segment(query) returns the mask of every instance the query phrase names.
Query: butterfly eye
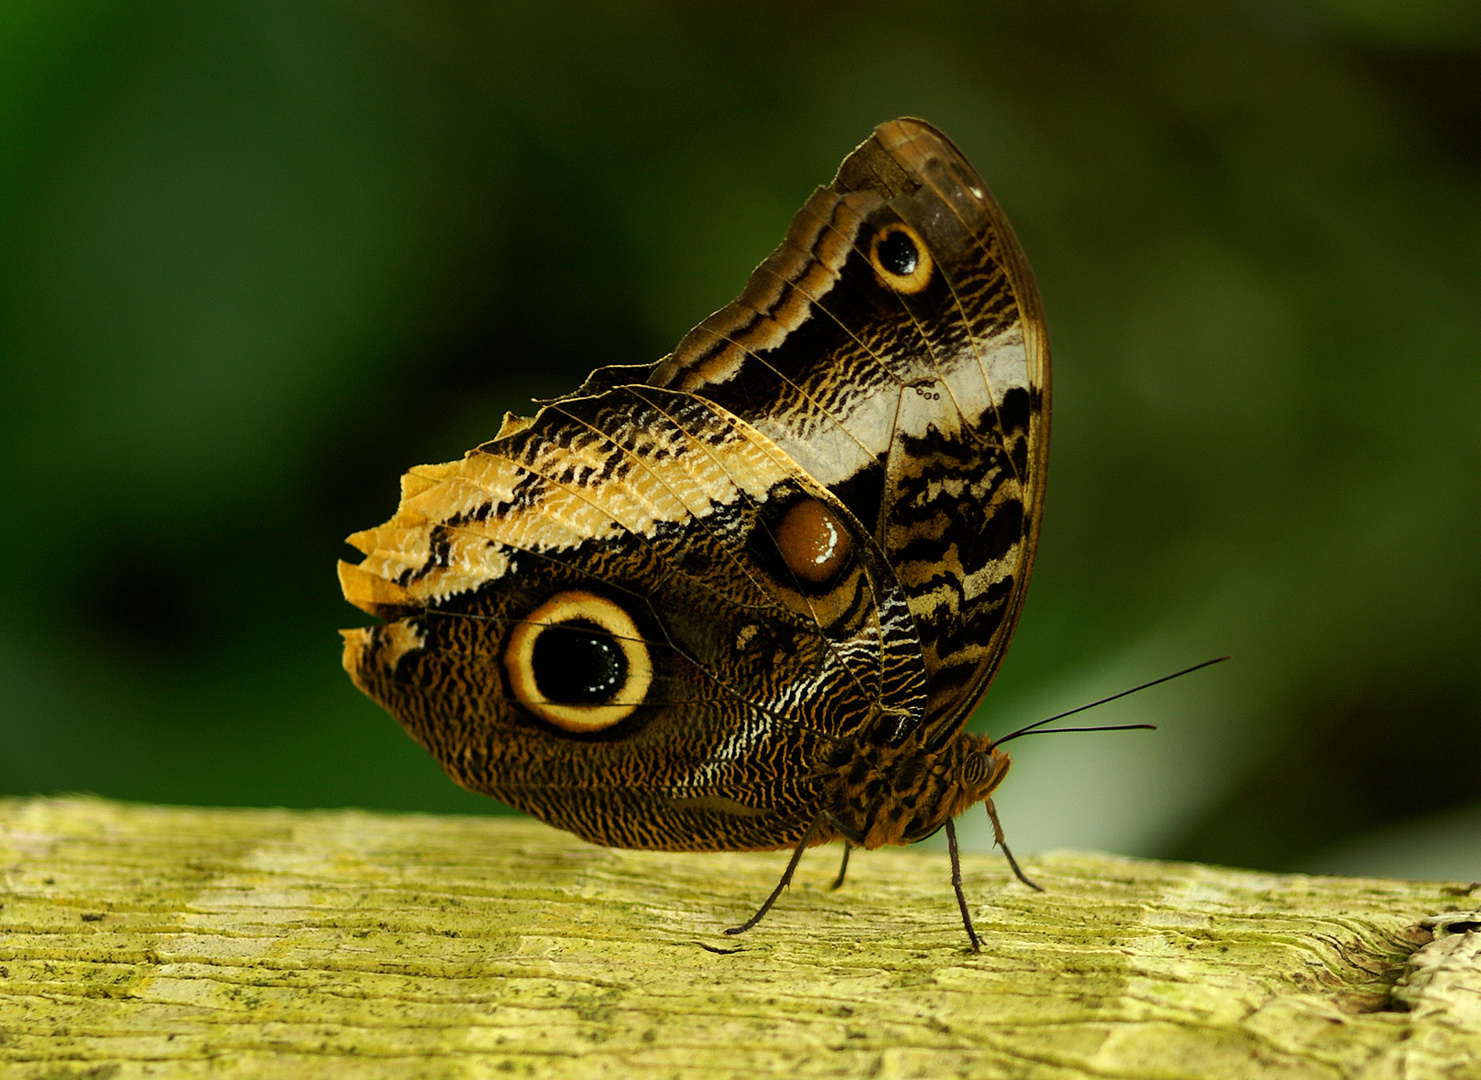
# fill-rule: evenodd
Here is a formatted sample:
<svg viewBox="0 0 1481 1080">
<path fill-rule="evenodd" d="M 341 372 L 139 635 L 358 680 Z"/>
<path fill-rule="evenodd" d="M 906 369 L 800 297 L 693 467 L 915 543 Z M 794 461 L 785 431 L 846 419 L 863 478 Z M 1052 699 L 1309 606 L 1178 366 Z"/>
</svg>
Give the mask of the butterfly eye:
<svg viewBox="0 0 1481 1080">
<path fill-rule="evenodd" d="M 974 788 L 979 786 L 987 780 L 991 772 L 986 755 L 978 753 L 970 753 L 962 763 L 962 781 L 967 788 Z"/>
<path fill-rule="evenodd" d="M 504 662 L 515 698 L 534 715 L 559 728 L 576 733 L 602 730 L 630 716 L 645 699 L 653 676 L 650 654 L 635 623 L 625 610 L 609 599 L 583 591 L 569 591 L 553 596 L 514 627 L 504 653 Z"/>
<path fill-rule="evenodd" d="M 843 525 L 828 507 L 817 499 L 805 498 L 789 507 L 774 527 L 774 536 L 784 564 L 801 581 L 811 585 L 828 585 L 849 561 L 853 543 Z"/>
<path fill-rule="evenodd" d="M 875 233 L 870 245 L 869 256 L 871 264 L 885 285 L 899 293 L 911 294 L 919 292 L 929 284 L 933 270 L 933 261 L 925 244 L 913 228 L 901 222 L 895 222 L 884 226 Z"/>
</svg>

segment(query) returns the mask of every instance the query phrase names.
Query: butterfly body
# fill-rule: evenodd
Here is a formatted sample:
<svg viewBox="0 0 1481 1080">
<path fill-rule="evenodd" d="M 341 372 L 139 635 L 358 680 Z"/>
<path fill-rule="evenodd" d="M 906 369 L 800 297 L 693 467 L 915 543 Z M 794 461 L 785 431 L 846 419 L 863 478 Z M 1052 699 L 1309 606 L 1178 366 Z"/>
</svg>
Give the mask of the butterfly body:
<svg viewBox="0 0 1481 1080">
<path fill-rule="evenodd" d="M 358 686 L 384 705 L 456 780 L 599 844 L 675 850 L 765 850 L 842 840 L 865 848 L 920 840 L 993 791 L 1009 767 L 1007 755 L 962 729 L 1006 650 L 1028 580 L 1042 503 L 1048 431 L 1048 359 L 1037 292 L 1006 220 L 974 171 L 943 136 L 918 120 L 885 123 L 800 210 L 783 244 L 756 270 L 739 299 L 698 325 L 657 365 L 597 369 L 580 388 L 525 419 L 508 417 L 497 436 L 456 462 L 411 470 L 393 519 L 349 539 L 366 557 L 339 570 L 346 597 L 386 623 L 346 632 L 344 664 Z"/>
</svg>

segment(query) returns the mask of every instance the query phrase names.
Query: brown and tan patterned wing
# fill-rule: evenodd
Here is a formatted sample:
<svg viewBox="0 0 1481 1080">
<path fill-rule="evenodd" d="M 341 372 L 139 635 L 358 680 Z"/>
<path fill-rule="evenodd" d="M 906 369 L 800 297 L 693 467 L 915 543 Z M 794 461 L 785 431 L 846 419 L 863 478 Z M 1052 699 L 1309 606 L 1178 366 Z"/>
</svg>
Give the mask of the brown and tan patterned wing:
<svg viewBox="0 0 1481 1080">
<path fill-rule="evenodd" d="M 664 388 L 630 386 L 551 403 L 529 421 L 509 418 L 499 436 L 454 463 L 415 469 L 404 478 L 401 507 L 388 523 L 350 538 L 366 556 L 359 565 L 340 564 L 345 596 L 387 623 L 345 632 L 344 664 L 358 686 L 392 713 L 457 781 L 600 844 L 680 850 L 777 848 L 797 843 L 826 801 L 831 759 L 843 743 L 897 744 L 919 725 L 925 707 L 924 672 L 909 610 L 882 553 L 854 514 L 764 435 L 711 400 Z"/>
<path fill-rule="evenodd" d="M 929 691 L 929 743 L 939 746 L 965 723 L 1002 659 L 1021 607 L 1037 539 L 1045 487 L 1049 422 L 1049 359 L 1041 306 L 1031 273 L 1007 220 L 979 176 L 944 135 L 919 120 L 887 122 L 845 160 L 831 186 L 819 189 L 794 219 L 786 240 L 754 273 L 739 299 L 698 325 L 649 376 L 650 382 L 705 397 L 752 424 L 847 505 L 877 540 L 900 582 L 921 638 Z M 633 369 L 610 369 L 587 385 L 632 376 Z"/>
</svg>

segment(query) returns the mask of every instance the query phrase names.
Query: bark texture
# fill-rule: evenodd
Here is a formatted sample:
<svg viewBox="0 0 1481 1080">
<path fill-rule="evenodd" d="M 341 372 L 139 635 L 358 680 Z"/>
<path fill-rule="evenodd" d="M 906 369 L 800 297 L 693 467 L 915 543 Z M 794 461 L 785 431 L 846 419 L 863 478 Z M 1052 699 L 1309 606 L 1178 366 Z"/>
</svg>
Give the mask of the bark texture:
<svg viewBox="0 0 1481 1080">
<path fill-rule="evenodd" d="M 212 1073 L 283 1078 L 574 1076 L 1188 1077 L 1481 1078 L 1481 889 L 1473 885 L 1277 875 L 1081 854 L 1054 854 L 1026 861 L 1045 894 L 1026 891 L 994 856 L 966 856 L 963 870 L 985 951 L 970 953 L 954 907 L 945 854 L 905 850 L 858 853 L 843 891 L 825 891 L 836 867 L 833 851 L 809 853 L 794 885 L 760 927 L 740 939 L 722 936 L 772 888 L 786 855 L 680 855 L 602 850 L 527 820 L 447 818 L 360 813 L 162 808 L 83 799 L 0 800 L 0 1075 L 30 1078 L 192 1077 Z"/>
</svg>

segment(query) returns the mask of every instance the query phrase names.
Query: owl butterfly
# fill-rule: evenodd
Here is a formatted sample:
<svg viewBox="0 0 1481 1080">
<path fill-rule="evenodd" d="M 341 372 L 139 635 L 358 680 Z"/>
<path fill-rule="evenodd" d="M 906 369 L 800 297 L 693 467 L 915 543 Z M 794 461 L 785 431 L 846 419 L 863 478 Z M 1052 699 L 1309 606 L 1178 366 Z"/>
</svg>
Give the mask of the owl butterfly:
<svg viewBox="0 0 1481 1080">
<path fill-rule="evenodd" d="M 498 434 L 456 462 L 412 468 L 391 521 L 348 538 L 365 559 L 339 568 L 345 598 L 385 623 L 345 632 L 344 667 L 457 781 L 600 845 L 671 850 L 794 850 L 784 877 L 746 929 L 781 895 L 805 847 L 841 839 L 850 848 L 912 843 L 946 827 L 956 894 L 970 941 L 978 947 L 961 884 L 953 817 L 982 801 L 1003 844 L 991 795 L 1010 767 L 1007 753 L 963 727 L 1002 660 L 1024 597 L 1039 529 L 1049 433 L 1049 361 L 1039 295 L 1009 224 L 979 176 L 944 135 L 917 119 L 882 123 L 799 212 L 782 244 L 755 270 L 738 300 L 706 319 L 655 365 L 599 368 L 577 391 L 544 404 L 532 419 L 507 415 Z"/>
</svg>

